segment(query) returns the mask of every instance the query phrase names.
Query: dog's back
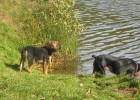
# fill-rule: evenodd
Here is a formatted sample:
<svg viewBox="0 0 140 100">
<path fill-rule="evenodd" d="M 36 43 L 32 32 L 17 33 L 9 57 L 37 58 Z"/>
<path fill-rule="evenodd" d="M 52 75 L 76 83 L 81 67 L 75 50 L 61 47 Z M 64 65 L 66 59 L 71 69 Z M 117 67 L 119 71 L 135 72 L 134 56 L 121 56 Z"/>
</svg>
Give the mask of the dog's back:
<svg viewBox="0 0 140 100">
<path fill-rule="evenodd" d="M 117 74 L 130 74 L 134 73 L 137 66 L 136 62 L 134 60 L 126 58 L 121 58 L 123 59 L 120 59 L 116 61 L 114 61 L 113 66 L 114 70 L 112 71 Z"/>
<path fill-rule="evenodd" d="M 44 56 L 48 56 L 48 51 L 44 48 L 40 48 L 32 46 L 26 46 L 28 47 L 23 48 L 21 55 L 23 58 L 28 59 L 26 58 L 31 59 L 41 60 Z"/>
</svg>

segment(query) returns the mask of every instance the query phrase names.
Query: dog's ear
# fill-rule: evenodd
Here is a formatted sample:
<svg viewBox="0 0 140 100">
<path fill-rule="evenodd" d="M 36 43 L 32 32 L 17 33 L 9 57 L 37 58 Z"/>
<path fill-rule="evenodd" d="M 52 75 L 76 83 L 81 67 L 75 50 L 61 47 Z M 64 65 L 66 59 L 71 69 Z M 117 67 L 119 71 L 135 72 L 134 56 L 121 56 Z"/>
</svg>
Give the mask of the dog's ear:
<svg viewBox="0 0 140 100">
<path fill-rule="evenodd" d="M 57 44 L 59 50 L 60 48 L 61 50 L 61 45 L 58 41 L 58 46 Z"/>
<path fill-rule="evenodd" d="M 55 41 L 53 41 L 49 40 L 46 44 L 47 47 L 51 48 L 51 47 Z"/>
<path fill-rule="evenodd" d="M 51 42 L 53 41 L 49 40 L 46 45 L 49 45 L 53 43 Z"/>
<path fill-rule="evenodd" d="M 94 55 L 91 56 L 95 59 L 97 57 Z"/>
</svg>

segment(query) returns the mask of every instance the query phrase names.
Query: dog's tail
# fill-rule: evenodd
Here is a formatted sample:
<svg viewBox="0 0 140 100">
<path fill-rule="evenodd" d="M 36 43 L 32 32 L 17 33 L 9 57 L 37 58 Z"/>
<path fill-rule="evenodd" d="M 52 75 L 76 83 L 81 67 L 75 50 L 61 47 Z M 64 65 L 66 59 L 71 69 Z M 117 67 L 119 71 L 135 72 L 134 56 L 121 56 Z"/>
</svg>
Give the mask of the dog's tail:
<svg viewBox="0 0 140 100">
<path fill-rule="evenodd" d="M 94 59 L 98 56 L 93 55 L 92 56 Z"/>
<path fill-rule="evenodd" d="M 27 57 L 28 53 L 29 52 L 25 49 L 23 49 L 21 53 L 21 58 L 20 62 L 19 71 L 21 72 L 24 66 L 24 63 Z"/>
</svg>

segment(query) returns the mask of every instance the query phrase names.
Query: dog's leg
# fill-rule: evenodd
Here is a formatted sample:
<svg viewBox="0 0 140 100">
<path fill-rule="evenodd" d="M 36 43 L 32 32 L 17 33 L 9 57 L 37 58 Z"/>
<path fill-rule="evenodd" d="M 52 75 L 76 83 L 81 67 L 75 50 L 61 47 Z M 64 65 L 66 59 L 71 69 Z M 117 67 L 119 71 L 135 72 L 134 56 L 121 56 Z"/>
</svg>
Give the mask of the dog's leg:
<svg viewBox="0 0 140 100">
<path fill-rule="evenodd" d="M 23 63 L 24 63 L 22 59 L 20 62 L 19 71 L 21 72 L 23 67 Z"/>
<path fill-rule="evenodd" d="M 49 56 L 49 68 L 51 72 L 52 60 L 52 56 Z"/>
<path fill-rule="evenodd" d="M 99 65 L 99 67 L 101 71 L 102 74 L 105 74 L 105 71 L 104 66 Z"/>
<path fill-rule="evenodd" d="M 21 53 L 21 58 L 20 63 L 19 70 L 21 73 L 23 66 L 24 68 L 24 63 L 26 59 L 26 54 L 23 53 L 27 53 L 23 51 Z"/>
<path fill-rule="evenodd" d="M 32 65 L 32 64 L 28 66 L 27 70 L 30 74 L 31 73 Z"/>
<path fill-rule="evenodd" d="M 31 71 L 33 63 L 33 59 L 29 59 L 28 57 L 28 66 L 27 70 L 30 74 L 31 72 Z"/>
<path fill-rule="evenodd" d="M 43 71 L 46 75 L 48 72 L 48 64 L 44 63 L 43 66 Z"/>
<path fill-rule="evenodd" d="M 22 57 L 20 62 L 19 71 L 21 72 L 24 66 L 25 58 L 26 57 Z"/>
<path fill-rule="evenodd" d="M 52 58 L 53 57 L 49 56 L 49 65 L 52 65 Z"/>
</svg>

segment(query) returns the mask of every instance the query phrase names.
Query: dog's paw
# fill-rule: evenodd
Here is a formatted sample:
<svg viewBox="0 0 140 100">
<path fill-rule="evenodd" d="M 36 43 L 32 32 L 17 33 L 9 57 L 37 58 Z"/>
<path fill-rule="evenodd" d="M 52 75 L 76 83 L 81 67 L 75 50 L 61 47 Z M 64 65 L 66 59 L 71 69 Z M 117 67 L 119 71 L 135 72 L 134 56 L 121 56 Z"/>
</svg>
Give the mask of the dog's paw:
<svg viewBox="0 0 140 100">
<path fill-rule="evenodd" d="M 27 68 L 27 70 L 30 74 L 31 73 L 31 69 L 29 68 Z"/>
<path fill-rule="evenodd" d="M 47 70 L 46 72 L 45 70 L 44 74 L 48 74 Z"/>
</svg>

